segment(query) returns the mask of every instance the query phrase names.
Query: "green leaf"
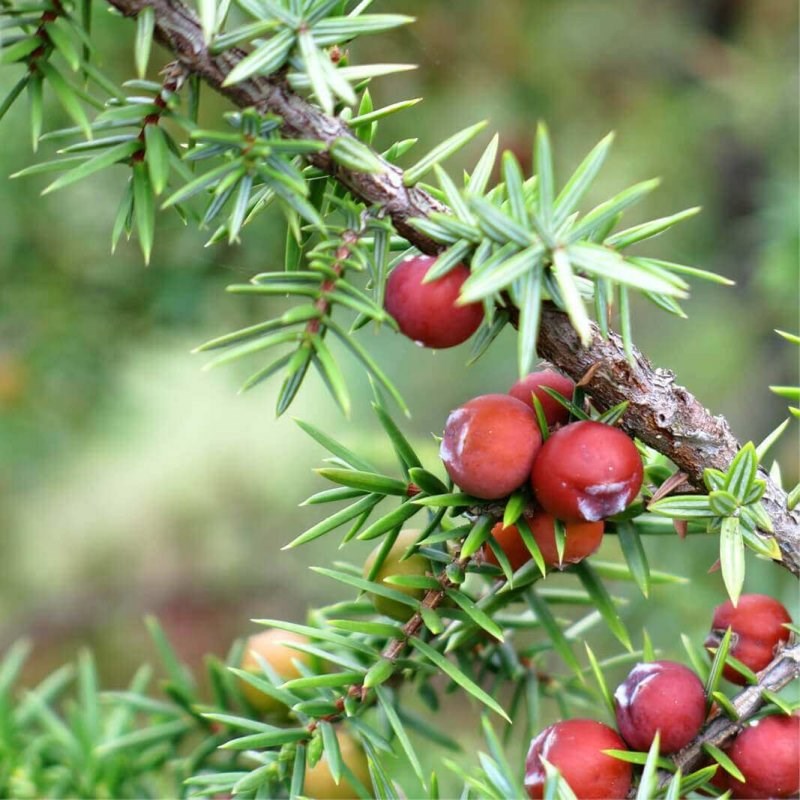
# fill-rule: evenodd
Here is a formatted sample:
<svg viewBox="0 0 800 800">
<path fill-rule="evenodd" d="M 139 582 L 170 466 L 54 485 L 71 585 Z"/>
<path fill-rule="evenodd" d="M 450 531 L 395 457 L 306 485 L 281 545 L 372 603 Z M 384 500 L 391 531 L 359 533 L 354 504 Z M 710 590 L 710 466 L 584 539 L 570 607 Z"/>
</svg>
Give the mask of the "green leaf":
<svg viewBox="0 0 800 800">
<path fill-rule="evenodd" d="M 687 284 L 680 279 L 643 269 L 632 261 L 624 259 L 620 254 L 604 246 L 589 242 L 579 242 L 567 247 L 566 252 L 571 263 L 582 270 L 598 278 L 604 278 L 636 289 L 679 298 L 687 297 Z"/>
<path fill-rule="evenodd" d="M 203 38 L 206 44 L 210 44 L 216 33 L 218 28 L 217 17 L 217 9 L 216 0 L 198 0 L 197 4 L 199 16 L 203 33 Z M 261 30 L 260 33 L 264 33 L 275 25 L 271 19 L 268 23 L 269 27 Z"/>
<path fill-rule="evenodd" d="M 604 163 L 614 138 L 614 133 L 610 132 L 589 153 L 573 174 L 556 199 L 553 225 L 555 229 L 560 228 L 574 210 Z"/>
<path fill-rule="evenodd" d="M 597 683 L 602 698 L 612 718 L 615 716 L 616 711 L 613 696 L 608 686 L 600 666 L 588 642 L 584 642 L 585 647 L 589 661 L 591 670 Z"/>
<path fill-rule="evenodd" d="M 517 364 L 519 377 L 523 377 L 530 371 L 536 356 L 540 321 L 542 297 L 542 265 L 537 258 L 537 262 L 532 268 L 529 274 L 522 276 L 521 299 L 518 343 L 517 347 L 518 355 Z"/>
<path fill-rule="evenodd" d="M 654 237 L 667 230 L 679 222 L 694 216 L 701 211 L 701 207 L 693 207 L 672 215 L 643 223 L 621 231 L 605 239 L 605 244 L 620 250 L 624 249 L 635 243 Z"/>
<path fill-rule="evenodd" d="M 315 352 L 315 364 L 334 398 L 344 415 L 349 417 L 351 408 L 350 398 L 344 377 L 323 338 L 316 333 L 310 338 Z"/>
<path fill-rule="evenodd" d="M 619 543 L 631 572 L 638 586 L 644 597 L 648 597 L 650 589 L 650 571 L 646 553 L 635 525 L 629 521 L 622 521 L 616 525 Z"/>
<path fill-rule="evenodd" d="M 469 558 L 475 554 L 487 540 L 496 521 L 489 514 L 483 514 L 474 523 L 461 548 L 461 558 Z"/>
<path fill-rule="evenodd" d="M 392 695 L 384 686 L 378 686 L 375 691 L 381 708 L 410 763 L 413 770 L 421 784 L 425 786 L 425 778 L 421 764 L 409 737 L 392 701 Z"/>
<path fill-rule="evenodd" d="M 554 176 L 551 148 L 548 131 L 546 125 L 540 122 L 538 126 L 534 147 L 534 160 L 536 173 L 538 177 L 538 195 L 537 214 L 541 225 L 549 234 L 553 220 Z"/>
<path fill-rule="evenodd" d="M 137 15 L 136 33 L 134 47 L 134 53 L 136 69 L 139 78 L 144 78 L 147 70 L 153 39 L 155 24 L 155 9 L 149 5 L 144 5 Z"/>
<path fill-rule="evenodd" d="M 536 283 L 540 283 L 541 267 L 544 250 L 543 245 L 534 245 L 506 258 L 498 266 L 472 273 L 462 286 L 458 302 L 461 305 L 479 301 L 506 290 L 514 281 L 524 277 L 539 278 Z M 535 299 L 540 289 L 527 283 L 526 287 L 526 297 Z M 536 328 L 537 316 L 536 308 L 525 311 L 532 312 L 528 327 L 532 330 Z"/>
<path fill-rule="evenodd" d="M 228 86 L 242 81 L 255 74 L 271 74 L 283 65 L 295 43 L 295 31 L 284 28 L 262 45 L 258 47 L 238 62 L 225 78 L 222 86 Z"/>
<path fill-rule="evenodd" d="M 393 662 L 385 658 L 381 658 L 372 665 L 364 677 L 363 684 L 365 688 L 371 688 L 378 687 L 392 676 L 395 670 L 395 666 Z"/>
<path fill-rule="evenodd" d="M 584 303 L 577 286 L 568 253 L 565 249 L 559 247 L 554 249 L 552 254 L 553 262 L 553 270 L 557 284 L 562 295 L 563 304 L 572 325 L 584 346 L 588 345 L 592 338 L 591 324 Z"/>
<path fill-rule="evenodd" d="M 677 519 L 699 519 L 713 517 L 716 513 L 711 509 L 707 495 L 677 495 L 664 498 L 648 504 L 647 509 L 650 513 Z"/>
<path fill-rule="evenodd" d="M 738 451 L 726 473 L 726 481 L 725 488 L 735 497 L 741 501 L 749 491 L 757 475 L 758 467 L 758 458 L 755 447 L 752 442 L 748 442 Z"/>
<path fill-rule="evenodd" d="M 280 549 L 284 550 L 291 549 L 300 545 L 305 544 L 328 533 L 336 528 L 370 510 L 383 499 L 382 495 L 369 494 L 356 502 L 337 512 L 308 529 Z"/>
<path fill-rule="evenodd" d="M 46 61 L 39 59 L 37 63 L 37 67 L 53 90 L 59 102 L 67 113 L 80 128 L 87 139 L 91 139 L 93 135 L 91 125 L 79 101 L 77 90 L 66 81 L 59 71 Z"/>
<path fill-rule="evenodd" d="M 330 722 L 323 720 L 319 722 L 324 748 L 324 752 L 328 768 L 335 784 L 338 786 L 342 777 L 343 761 L 339 746 L 338 740 L 335 730 Z"/>
<path fill-rule="evenodd" d="M 157 619 L 153 616 L 146 616 L 145 624 L 151 637 L 171 683 L 181 688 L 186 694 L 191 694 L 193 690 L 193 685 L 191 674 L 185 666 L 181 664 L 176 654 Z"/>
<path fill-rule="evenodd" d="M 421 510 L 420 506 L 411 502 L 404 502 L 393 510 L 377 520 L 359 534 L 357 538 L 364 541 L 372 540 L 401 525 Z"/>
<path fill-rule="evenodd" d="M 681 641 L 686 651 L 693 668 L 703 681 L 707 681 L 710 671 L 708 660 L 708 655 L 705 649 L 697 645 L 694 640 L 684 634 L 681 634 Z"/>
<path fill-rule="evenodd" d="M 166 135 L 159 125 L 149 124 L 144 127 L 145 141 L 145 159 L 154 193 L 159 196 L 167 186 L 170 169 L 170 149 Z"/>
<path fill-rule="evenodd" d="M 373 472 L 362 472 L 358 470 L 342 469 L 324 467 L 314 471 L 328 480 L 341 485 L 378 494 L 398 495 L 404 498 L 408 493 L 408 483 Z"/>
<path fill-rule="evenodd" d="M 720 564 L 724 583 L 729 596 L 734 606 L 738 603 L 744 580 L 745 570 L 744 545 L 740 528 L 740 521 L 738 517 L 728 517 L 723 520 L 720 535 Z"/>
<path fill-rule="evenodd" d="M 38 148 L 38 143 L 41 136 L 43 120 L 43 79 L 41 73 L 37 72 L 31 74 L 27 84 L 30 109 L 30 122 L 32 141 L 32 148 L 35 153 Z M 11 95 L 6 100 L 7 104 Z M 16 89 L 21 84 L 17 84 Z"/>
<path fill-rule="evenodd" d="M 708 742 L 704 742 L 702 746 L 703 751 L 714 759 L 727 773 L 731 775 L 737 780 L 741 782 L 745 782 L 745 777 L 728 755 L 718 747 Z"/>
<path fill-rule="evenodd" d="M 96 156 L 84 161 L 78 166 L 63 174 L 49 185 L 41 194 L 45 194 L 58 190 L 87 177 L 116 163 L 125 162 L 141 148 L 141 143 L 135 140 L 112 147 Z"/>
<path fill-rule="evenodd" d="M 403 110 L 410 108 L 421 102 L 422 98 L 413 98 L 406 100 L 397 102 L 367 113 L 360 113 L 347 121 L 351 128 L 354 128 L 367 125 Z"/>
<path fill-rule="evenodd" d="M 312 571 L 362 591 L 382 596 L 410 607 L 416 609 L 419 604 L 418 600 L 401 591 L 392 589 L 383 583 L 378 583 L 347 573 L 322 567 L 310 567 Z"/>
<path fill-rule="evenodd" d="M 567 639 L 545 601 L 531 587 L 526 594 L 526 599 L 531 609 L 551 640 L 553 646 L 564 662 L 573 672 L 582 684 L 586 682 L 581 666 L 573 652 Z"/>
<path fill-rule="evenodd" d="M 230 740 L 220 745 L 220 749 L 229 750 L 246 750 L 271 748 L 289 743 L 302 741 L 308 737 L 308 731 L 304 728 L 276 728 L 274 731 L 249 735 Z"/>
<path fill-rule="evenodd" d="M 609 629 L 628 651 L 634 650 L 628 633 L 618 613 L 613 600 L 600 579 L 588 563 L 585 561 L 575 565 L 574 569 L 585 589 L 593 599 L 595 606 L 602 616 Z"/>
<path fill-rule="evenodd" d="M 387 31 L 414 22 L 414 17 L 397 14 L 370 14 L 352 15 L 337 17 L 330 17 L 314 24 L 312 30 L 315 42 L 321 47 L 327 46 L 344 42 L 362 35 Z"/>
<path fill-rule="evenodd" d="M 429 645 L 416 637 L 411 637 L 409 641 L 413 648 L 460 686 L 470 695 L 487 706 L 510 723 L 510 719 L 500 704 L 467 676 L 458 667 Z"/>
<path fill-rule="evenodd" d="M 413 469 L 421 469 L 421 463 L 413 448 L 392 419 L 379 400 L 371 404 L 381 424 L 388 436 L 404 470 Z M 441 482 L 434 478 L 435 485 L 442 486 Z"/>
<path fill-rule="evenodd" d="M 335 161 L 345 167 L 354 171 L 372 174 L 383 173 L 386 169 L 386 165 L 369 146 L 354 137 L 348 136 L 341 136 L 334 140 L 329 152 Z"/>
<path fill-rule="evenodd" d="M 461 591 L 449 588 L 446 592 L 447 597 L 454 601 L 474 623 L 501 642 L 505 641 L 502 630 L 493 620 L 476 605 L 474 601 Z"/>
<path fill-rule="evenodd" d="M 0 663 L 0 702 L 8 697 L 12 687 L 20 674 L 23 667 L 31 651 L 32 647 L 30 640 L 25 639 L 21 639 L 14 642 L 8 649 Z"/>
<path fill-rule="evenodd" d="M 714 774 L 718 768 L 714 765 L 710 765 L 694 772 L 681 779 L 680 784 L 680 797 L 687 797 L 691 792 L 700 787 L 705 785 Z"/>
<path fill-rule="evenodd" d="M 649 749 L 637 790 L 636 796 L 636 800 L 648 800 L 655 795 L 658 782 L 658 777 L 657 770 L 660 765 L 659 751 L 660 743 L 660 732 L 656 731 L 655 735 Z"/>
<path fill-rule="evenodd" d="M 0 105 L 0 120 L 2 120 L 17 98 L 22 92 L 28 84 L 30 78 L 30 74 L 26 74 L 13 86 Z"/>
<path fill-rule="evenodd" d="M 439 495 L 447 493 L 447 487 L 436 476 L 424 469 L 417 467 L 411 467 L 409 470 L 409 477 L 413 483 L 419 487 L 424 492 L 429 495 Z"/>
<path fill-rule="evenodd" d="M 613 218 L 626 208 L 637 202 L 657 187 L 660 182 L 657 178 L 636 184 L 624 190 L 591 211 L 574 227 L 569 232 L 568 241 L 572 243 L 591 234 L 608 220 Z"/>
<path fill-rule="evenodd" d="M 138 162 L 133 165 L 133 190 L 135 217 L 141 250 L 144 258 L 145 264 L 149 264 L 154 237 L 155 219 L 155 207 L 154 196 L 148 173 L 144 162 Z"/>
<path fill-rule="evenodd" d="M 713 694 L 718 688 L 726 662 L 729 653 L 732 633 L 732 629 L 728 627 L 717 648 L 711 666 L 708 677 L 705 683 L 705 692 L 710 708 L 711 698 Z"/>
<path fill-rule="evenodd" d="M 772 445 L 778 440 L 790 423 L 790 419 L 787 419 L 771 432 L 756 448 L 756 455 L 758 462 L 762 462 Z"/>
<path fill-rule="evenodd" d="M 728 491 L 722 490 L 717 490 L 709 493 L 708 498 L 709 506 L 716 516 L 732 516 L 737 511 L 739 504 L 736 497 Z"/>
<path fill-rule="evenodd" d="M 323 447 L 335 456 L 345 462 L 356 470 L 375 473 L 375 469 L 372 464 L 359 456 L 348 448 L 336 441 L 326 433 L 310 423 L 295 418 L 294 422 L 307 434 Z"/>
<path fill-rule="evenodd" d="M 41 41 L 39 37 L 34 35 L 23 39 L 10 45 L 3 47 L 0 51 L 0 64 L 10 64 L 24 59 L 41 46 Z"/>
<path fill-rule="evenodd" d="M 414 165 L 405 171 L 403 181 L 405 186 L 413 186 L 429 171 L 437 164 L 449 157 L 460 149 L 486 127 L 488 121 L 483 121 L 462 130 L 449 137 L 428 153 Z"/>
<path fill-rule="evenodd" d="M 103 741 L 96 749 L 97 754 L 102 756 L 128 749 L 141 750 L 146 746 L 171 742 L 180 739 L 192 729 L 193 723 L 183 719 L 157 724 Z"/>
</svg>

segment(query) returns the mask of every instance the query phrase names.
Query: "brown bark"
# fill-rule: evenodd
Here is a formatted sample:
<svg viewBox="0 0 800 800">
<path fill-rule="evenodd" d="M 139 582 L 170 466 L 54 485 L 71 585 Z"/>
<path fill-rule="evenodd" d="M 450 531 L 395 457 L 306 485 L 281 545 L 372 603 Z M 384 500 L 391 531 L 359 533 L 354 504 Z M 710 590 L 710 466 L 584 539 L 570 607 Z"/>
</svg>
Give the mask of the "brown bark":
<svg viewBox="0 0 800 800">
<path fill-rule="evenodd" d="M 727 468 L 739 446 L 723 417 L 715 417 L 684 388 L 676 385 L 671 372 L 653 368 L 637 350 L 632 363 L 627 362 L 619 336 L 613 334 L 604 340 L 595 326 L 590 344 L 582 348 L 566 316 L 553 307 L 544 308 L 538 352 L 576 380 L 593 370 L 584 387 L 600 410 L 626 400 L 630 405 L 622 424 L 625 429 L 672 459 L 696 487 L 701 487 L 703 467 Z M 202 77 L 206 83 L 240 107 L 253 107 L 282 117 L 284 135 L 318 140 L 330 145 L 338 138 L 352 136 L 345 122 L 328 116 L 292 91 L 282 76 L 255 76 L 231 86 L 223 86 L 225 78 L 246 53 L 237 48 L 212 57 L 205 45 L 200 25 L 194 13 L 178 0 L 107 0 L 125 16 L 135 16 L 144 6 L 154 6 L 156 19 L 155 35 L 186 69 Z M 365 203 L 380 207 L 390 216 L 398 232 L 425 253 L 436 253 L 441 246 L 408 224 L 409 219 L 448 210 L 422 189 L 404 187 L 402 170 L 383 159 L 384 170 L 376 174 L 358 173 L 336 164 L 326 152 L 310 156 L 311 162 L 335 177 Z M 786 510 L 786 494 L 763 474 L 768 486 L 763 502 L 771 518 L 783 558 L 783 566 L 800 576 L 800 509 Z"/>
</svg>

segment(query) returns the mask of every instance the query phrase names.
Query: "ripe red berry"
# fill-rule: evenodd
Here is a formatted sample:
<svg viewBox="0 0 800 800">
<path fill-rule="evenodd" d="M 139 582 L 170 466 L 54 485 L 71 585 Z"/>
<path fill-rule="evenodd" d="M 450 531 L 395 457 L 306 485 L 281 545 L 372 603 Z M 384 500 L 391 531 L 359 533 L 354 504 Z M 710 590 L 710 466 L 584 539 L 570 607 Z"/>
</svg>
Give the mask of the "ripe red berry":
<svg viewBox="0 0 800 800">
<path fill-rule="evenodd" d="M 432 256 L 418 255 L 406 258 L 393 269 L 387 280 L 385 296 L 385 309 L 396 321 L 402 333 L 419 344 L 433 348 L 449 348 L 462 343 L 472 335 L 480 325 L 483 318 L 483 307 L 481 303 L 456 305 L 461 287 L 470 274 L 467 267 L 460 264 L 440 278 L 425 284 L 423 279 L 436 260 Z"/>
<path fill-rule="evenodd" d="M 735 798 L 785 798 L 797 796 L 800 786 L 800 715 L 789 716 L 768 716 L 749 725 L 738 735 L 727 753 L 745 777 L 744 784 L 728 774 L 727 783 Z"/>
<path fill-rule="evenodd" d="M 541 436 L 534 412 L 530 407 L 508 395 L 490 394 L 477 397 L 451 412 L 447 419 L 440 450 L 440 454 L 449 475 L 463 491 L 483 499 L 498 499 L 511 493 L 525 482 L 541 443 Z"/>
<path fill-rule="evenodd" d="M 640 456 L 632 440 L 620 430 L 594 421 L 580 421 L 569 424 L 552 434 L 543 445 L 534 462 L 531 477 L 531 485 L 541 506 L 556 517 L 565 521 L 597 521 L 621 512 L 633 501 L 643 481 L 643 469 Z"/>
<path fill-rule="evenodd" d="M 652 743 L 657 731 L 660 731 L 660 753 L 672 753 L 678 751 L 696 736 L 703 724 L 706 716 L 706 699 L 703 684 L 695 673 L 683 665 L 672 661 L 656 661 L 636 664 L 624 682 L 618 686 L 614 694 L 618 729 L 629 746 L 636 751 L 647 751 Z"/>
<path fill-rule="evenodd" d="M 770 596 L 758 594 L 745 594 L 740 597 L 736 608 L 729 600 L 717 607 L 714 612 L 711 631 L 705 642 L 706 648 L 716 648 L 728 627 L 732 628 L 731 647 L 729 653 L 756 673 L 765 668 L 773 658 L 776 647 L 789 638 L 790 632 L 783 624 L 792 622 L 786 607 Z M 729 681 L 741 685 L 746 684 L 746 678 L 730 666 L 726 666 L 722 675 Z"/>
<path fill-rule="evenodd" d="M 577 563 L 596 551 L 601 544 L 605 525 L 601 522 L 591 523 L 567 523 L 562 565 Z M 559 566 L 555 530 L 555 518 L 545 512 L 540 511 L 533 514 L 526 514 L 525 519 L 542 554 L 545 564 L 549 566 Z M 497 523 L 492 530 L 492 534 L 507 557 L 513 569 L 517 570 L 532 557 L 523 540 L 516 525 L 505 527 L 501 523 Z M 484 548 L 484 556 L 488 562 L 498 566 L 498 562 L 491 548 L 486 544 Z"/>
<path fill-rule="evenodd" d="M 567 423 L 570 411 L 544 391 L 542 387 L 552 388 L 568 400 L 571 400 L 575 386 L 572 380 L 551 369 L 546 369 L 531 373 L 518 381 L 511 387 L 509 394 L 533 407 L 532 395 L 536 396 L 543 408 L 545 419 L 550 427 L 558 423 Z"/>
<path fill-rule="evenodd" d="M 529 797 L 534 799 L 543 797 L 546 775 L 542 757 L 557 768 L 574 793 L 582 800 L 620 798 L 625 798 L 631 786 L 632 765 L 602 752 L 607 749 L 626 750 L 625 744 L 614 730 L 600 722 L 586 719 L 573 719 L 552 724 L 532 740 L 526 760 L 524 785 Z"/>
</svg>

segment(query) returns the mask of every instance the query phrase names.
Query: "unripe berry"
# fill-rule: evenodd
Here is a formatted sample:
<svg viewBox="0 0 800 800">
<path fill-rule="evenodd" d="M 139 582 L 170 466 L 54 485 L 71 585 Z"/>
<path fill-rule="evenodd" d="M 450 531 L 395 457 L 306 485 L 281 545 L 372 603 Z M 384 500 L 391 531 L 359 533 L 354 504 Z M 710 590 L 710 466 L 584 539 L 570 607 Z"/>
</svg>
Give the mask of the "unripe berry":
<svg viewBox="0 0 800 800">
<path fill-rule="evenodd" d="M 672 661 L 655 661 L 636 664 L 624 682 L 618 686 L 614 694 L 618 729 L 629 746 L 635 751 L 648 751 L 656 733 L 660 731 L 660 752 L 667 754 L 681 749 L 695 737 L 704 723 L 706 715 L 706 699 L 703 684 L 695 673 L 683 665 Z"/>
<path fill-rule="evenodd" d="M 634 443 L 626 434 L 616 428 L 593 421 L 578 421 L 565 426 L 551 435 L 541 448 L 534 462 L 531 475 L 531 485 L 541 506 L 554 516 L 565 521 L 597 521 L 621 512 L 636 498 L 643 479 L 643 469 L 641 459 Z"/>
<path fill-rule="evenodd" d="M 242 669 L 264 678 L 264 673 L 259 663 L 257 655 L 267 662 L 274 672 L 285 681 L 301 677 L 297 664 L 311 666 L 311 655 L 291 648 L 290 644 L 310 644 L 308 637 L 293 632 L 276 629 L 270 629 L 252 636 L 246 642 L 241 664 Z M 244 680 L 240 680 L 240 689 L 250 704 L 260 712 L 286 718 L 290 710 L 276 699 L 258 689 Z"/>
<path fill-rule="evenodd" d="M 472 335 L 480 325 L 484 315 L 482 303 L 456 305 L 461 287 L 470 275 L 468 268 L 461 263 L 441 277 L 428 283 L 423 283 L 423 279 L 435 262 L 435 258 L 425 255 L 409 256 L 397 265 L 390 274 L 386 284 L 385 309 L 396 321 L 402 333 L 417 343 L 432 348 L 449 348 L 462 343 Z"/>
<path fill-rule="evenodd" d="M 605 526 L 601 521 L 591 523 L 567 523 L 562 564 L 566 565 L 578 563 L 598 549 L 602 541 Z M 524 517 L 541 552 L 544 562 L 548 566 L 559 566 L 554 517 L 541 510 Z M 523 540 L 516 525 L 505 527 L 501 523 L 497 523 L 492 530 L 492 534 L 507 557 L 513 569 L 517 570 L 532 557 Z M 490 563 L 498 565 L 498 560 L 487 543 L 483 549 L 486 560 Z"/>
<path fill-rule="evenodd" d="M 306 768 L 302 795 L 319 800 L 350 800 L 359 796 L 355 788 L 347 778 L 343 775 L 338 785 L 334 782 L 327 757 L 324 753 L 320 759 L 313 768 Z M 368 790 L 372 788 L 367 759 L 361 746 L 353 737 L 338 728 L 336 734 L 343 763 L 347 766 L 353 774 Z"/>
<path fill-rule="evenodd" d="M 729 600 L 716 607 L 713 618 L 712 629 L 705 642 L 706 648 L 716 648 L 728 627 L 732 629 L 730 654 L 754 672 L 764 669 L 772 659 L 777 645 L 788 640 L 790 632 L 784 625 L 791 622 L 791 617 L 785 607 L 772 597 L 760 594 L 745 594 L 740 597 L 736 607 Z M 724 677 L 735 684 L 744 685 L 747 679 L 730 666 L 726 666 L 723 673 Z"/>
<path fill-rule="evenodd" d="M 481 499 L 496 499 L 506 496 L 523 484 L 529 474 L 535 456 L 541 445 L 541 436 L 534 412 L 530 407 L 508 395 L 490 394 L 474 398 L 450 413 L 446 423 L 440 451 L 440 455 L 451 478 L 464 491 Z"/>
<path fill-rule="evenodd" d="M 547 774 L 541 759 L 545 759 L 557 768 L 574 793 L 582 800 L 625 798 L 631 786 L 632 765 L 602 752 L 608 749 L 626 750 L 625 744 L 613 729 L 597 721 L 585 719 L 574 719 L 552 724 L 532 740 L 526 759 L 524 786 L 531 799 L 542 798 Z"/>
<path fill-rule="evenodd" d="M 530 374 L 516 382 L 509 391 L 510 395 L 533 407 L 532 395 L 538 399 L 543 409 L 545 418 L 549 426 L 566 423 L 570 414 L 569 410 L 562 405 L 540 387 L 547 387 L 556 391 L 568 400 L 572 399 L 575 385 L 572 380 L 551 369 L 545 369 Z"/>
<path fill-rule="evenodd" d="M 744 784 L 728 774 L 727 783 L 735 798 L 781 798 L 796 797 L 800 788 L 800 715 L 789 716 L 768 716 L 748 725 L 736 738 L 728 751 L 729 756 L 745 777 Z"/>
<path fill-rule="evenodd" d="M 405 530 L 400 533 L 392 546 L 373 580 L 387 587 L 417 599 L 422 599 L 425 593 L 424 589 L 402 586 L 386 582 L 386 578 L 396 576 L 423 576 L 432 569 L 429 560 L 419 553 L 414 553 L 405 560 L 401 560 L 408 549 L 419 538 L 420 532 L 416 530 Z M 407 621 L 415 612 L 412 607 L 392 599 L 373 593 L 372 597 L 375 608 L 380 613 L 401 621 Z M 364 577 L 368 576 L 381 548 L 380 543 L 369 555 L 364 566 Z"/>
</svg>

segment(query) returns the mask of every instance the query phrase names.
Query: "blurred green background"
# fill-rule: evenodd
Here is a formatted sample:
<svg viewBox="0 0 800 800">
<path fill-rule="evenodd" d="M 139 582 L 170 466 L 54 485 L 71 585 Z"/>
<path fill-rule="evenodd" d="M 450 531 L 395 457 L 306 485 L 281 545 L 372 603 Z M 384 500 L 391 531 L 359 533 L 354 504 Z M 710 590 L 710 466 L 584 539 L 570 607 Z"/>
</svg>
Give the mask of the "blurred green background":
<svg viewBox="0 0 800 800">
<path fill-rule="evenodd" d="M 143 267 L 135 241 L 110 254 L 110 227 L 125 175 L 121 170 L 41 198 L 47 177 L 0 181 L 0 628 L 0 650 L 21 633 L 34 637 L 37 675 L 88 643 L 98 650 L 106 680 L 117 685 L 151 652 L 140 621 L 144 613 L 158 613 L 186 660 L 196 665 L 205 651 L 224 652 L 232 638 L 251 631 L 250 617 L 303 618 L 309 605 L 333 599 L 338 589 L 306 569 L 339 557 L 336 537 L 285 553 L 278 548 L 317 520 L 320 512 L 297 504 L 324 484 L 311 471 L 323 454 L 290 420 L 298 415 L 391 464 L 369 408 L 368 385 L 356 365 L 342 357 L 358 396 L 351 421 L 343 420 L 317 378 L 310 376 L 289 416 L 274 420 L 275 382 L 238 396 L 240 382 L 259 361 L 206 373 L 194 345 L 270 314 L 268 302 L 224 294 L 224 286 L 280 265 L 283 236 L 278 214 L 246 229 L 241 247 L 203 247 L 208 233 L 186 228 L 170 213 L 160 219 L 151 267 Z M 734 288 L 698 286 L 683 322 L 643 303 L 635 306 L 635 339 L 656 365 L 667 367 L 714 412 L 726 415 L 740 440 L 760 440 L 788 415 L 767 385 L 797 382 L 797 352 L 772 329 L 798 330 L 798 24 L 796 4 L 778 0 L 589 0 L 411 1 L 375 2 L 374 10 L 413 13 L 419 22 L 394 34 L 357 43 L 354 60 L 415 62 L 419 70 L 378 81 L 372 90 L 377 105 L 423 95 L 425 102 L 382 126 L 380 145 L 405 137 L 420 138 L 408 164 L 451 132 L 485 117 L 529 169 L 532 132 L 539 119 L 549 123 L 561 179 L 607 131 L 617 130 L 617 143 L 589 202 L 656 174 L 664 185 L 634 212 L 636 221 L 700 204 L 704 213 L 649 245 L 646 252 L 721 272 L 737 281 Z M 414 411 L 405 429 L 438 471 L 434 440 L 449 410 L 475 394 L 506 390 L 515 378 L 514 340 L 507 333 L 477 365 L 465 369 L 467 347 L 432 354 L 387 331 L 363 330 L 363 340 L 397 382 Z M 625 584 L 618 593 L 632 601 L 623 614 L 634 632 L 646 627 L 667 656 L 682 659 L 677 631 L 701 641 L 712 606 L 724 598 L 720 575 L 706 573 L 715 558 L 715 541 L 660 539 L 646 543 L 651 563 L 692 577 L 684 589 L 656 589 L 646 604 Z M 120 81 L 132 76 L 133 24 L 106 14 L 100 6 L 97 25 L 102 63 Z M 1 176 L 33 163 L 24 98 L 2 123 Z M 749 558 L 746 591 L 769 591 L 797 610 L 796 584 L 778 568 Z M 798 480 L 796 421 L 776 449 L 787 483 Z M 451 163 L 451 174 L 472 163 L 488 135 Z M 225 105 L 206 92 L 202 113 L 209 124 Z M 0 92 L 6 93 L 18 76 L 9 67 L 0 72 Z M 618 647 L 597 634 L 599 652 L 611 653 Z M 68 124 L 51 103 L 50 127 Z M 602 555 L 618 559 L 617 543 L 611 540 Z M 358 561 L 364 553 L 355 546 L 342 555 Z"/>
</svg>

